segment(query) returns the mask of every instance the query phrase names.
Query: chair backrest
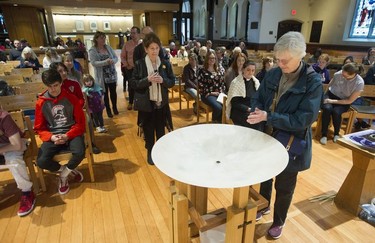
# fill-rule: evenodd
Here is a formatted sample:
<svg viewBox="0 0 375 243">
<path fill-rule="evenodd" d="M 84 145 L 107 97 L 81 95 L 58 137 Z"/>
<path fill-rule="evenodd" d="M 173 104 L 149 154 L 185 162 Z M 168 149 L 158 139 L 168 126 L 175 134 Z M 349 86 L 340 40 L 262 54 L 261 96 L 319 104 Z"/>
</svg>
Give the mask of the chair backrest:
<svg viewBox="0 0 375 243">
<path fill-rule="evenodd" d="M 33 150 L 32 154 L 36 156 L 37 155 L 37 151 L 38 149 L 36 140 L 35 136 L 35 132 L 34 132 L 31 120 L 29 116 L 24 116 L 23 111 L 21 110 L 17 111 L 14 111 L 9 113 L 14 121 L 21 130 L 22 131 L 25 133 L 25 137 L 30 140 L 29 147 Z"/>
<path fill-rule="evenodd" d="M 33 74 L 30 78 L 30 82 L 42 82 L 41 72 L 42 74 L 41 70 L 40 73 L 36 74 Z"/>
<path fill-rule="evenodd" d="M 14 68 L 14 66 L 6 63 L 7 64 L 0 64 L 0 71 L 1 75 L 9 75 Z M 19 62 L 18 63 L 19 65 Z"/>
<path fill-rule="evenodd" d="M 24 79 L 27 78 L 31 78 L 31 77 L 34 73 L 32 68 L 15 68 L 17 69 L 13 69 L 11 73 L 14 74 L 18 74 L 22 75 Z"/>
<path fill-rule="evenodd" d="M 14 61 L 8 61 L 5 63 L 13 67 L 14 68 L 20 65 L 20 61 L 16 60 Z"/>
<path fill-rule="evenodd" d="M 174 74 L 176 78 L 181 78 L 183 73 L 183 66 L 172 66 L 172 69 Z"/>
<path fill-rule="evenodd" d="M 9 84 L 7 85 L 13 86 L 17 85 L 21 83 L 24 83 L 24 79 L 22 75 L 18 74 L 12 74 L 10 75 L 0 76 L 0 80 L 4 80 Z"/>
<path fill-rule="evenodd" d="M 25 83 L 19 84 L 16 86 L 15 87 L 17 91 L 18 94 L 32 94 L 36 95 L 41 93 L 46 90 L 46 86 L 41 82 L 34 82 L 36 83 L 31 82 L 29 83 Z"/>
<path fill-rule="evenodd" d="M 361 94 L 362 97 L 375 97 L 375 85 L 365 85 L 364 88 L 363 92 Z"/>
<path fill-rule="evenodd" d="M 10 112 L 11 111 L 26 110 L 31 109 L 35 109 L 36 102 L 38 98 L 37 98 L 36 94 L 18 94 L 20 95 L 5 96 L 1 96 L 0 99 L 0 108 L 1 108 L 6 111 Z"/>
</svg>

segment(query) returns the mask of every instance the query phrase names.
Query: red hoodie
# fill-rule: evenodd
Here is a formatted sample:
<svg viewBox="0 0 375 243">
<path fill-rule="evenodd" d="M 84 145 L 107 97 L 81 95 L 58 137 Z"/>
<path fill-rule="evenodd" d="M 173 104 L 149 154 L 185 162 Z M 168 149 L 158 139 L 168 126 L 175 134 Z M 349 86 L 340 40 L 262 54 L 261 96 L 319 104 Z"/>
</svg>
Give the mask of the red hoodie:
<svg viewBox="0 0 375 243">
<path fill-rule="evenodd" d="M 62 89 L 60 94 L 56 98 L 51 98 L 48 93 L 48 91 L 43 92 L 38 98 L 35 111 L 35 120 L 34 129 L 40 137 L 42 141 L 50 141 L 52 134 L 66 134 L 70 140 L 85 133 L 85 116 L 80 102 L 76 96 Z"/>
<path fill-rule="evenodd" d="M 76 96 L 79 100 L 79 102 L 81 105 L 81 107 L 83 107 L 85 102 L 81 88 L 79 82 L 67 79 L 65 79 L 62 84 L 61 86 L 64 90 L 65 89 Z"/>
</svg>

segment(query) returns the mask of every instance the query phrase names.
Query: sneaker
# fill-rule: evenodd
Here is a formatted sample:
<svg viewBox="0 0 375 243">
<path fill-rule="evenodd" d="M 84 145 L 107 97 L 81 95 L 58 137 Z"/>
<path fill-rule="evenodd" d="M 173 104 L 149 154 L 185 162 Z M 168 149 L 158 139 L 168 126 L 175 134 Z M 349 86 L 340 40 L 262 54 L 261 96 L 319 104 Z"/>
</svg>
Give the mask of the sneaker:
<svg viewBox="0 0 375 243">
<path fill-rule="evenodd" d="M 69 192 L 70 189 L 68 181 L 68 177 L 59 177 L 59 185 L 58 190 L 59 194 L 63 195 Z"/>
<path fill-rule="evenodd" d="M 360 126 L 362 129 L 366 129 L 371 127 L 371 125 L 364 121 L 362 121 L 360 125 Z"/>
<path fill-rule="evenodd" d="M 340 137 L 339 135 L 335 135 L 333 139 L 333 141 L 335 144 Z"/>
<path fill-rule="evenodd" d="M 75 169 L 73 169 L 70 174 L 71 176 L 71 177 L 70 181 L 79 183 L 83 181 L 84 178 L 82 173 L 79 171 Z"/>
<path fill-rule="evenodd" d="M 22 194 L 20 202 L 20 206 L 17 215 L 23 217 L 21 216 L 25 216 L 32 212 L 32 211 L 34 208 L 36 200 L 35 196 L 33 192 L 34 191 L 30 191 Z"/>
<path fill-rule="evenodd" d="M 323 137 L 320 139 L 320 143 L 323 145 L 326 145 L 327 143 L 327 137 Z"/>
<path fill-rule="evenodd" d="M 96 131 L 99 133 L 101 133 L 101 127 L 96 127 Z"/>
<path fill-rule="evenodd" d="M 127 110 L 132 110 L 133 108 L 131 103 L 129 103 L 127 107 Z"/>
<path fill-rule="evenodd" d="M 354 126 L 356 130 L 360 130 L 361 128 L 361 123 L 357 121 L 354 125 Z"/>
<path fill-rule="evenodd" d="M 95 144 L 92 144 L 92 149 L 94 154 L 98 154 L 102 152 L 101 151 L 98 147 L 97 148 Z"/>
<path fill-rule="evenodd" d="M 266 215 L 270 213 L 270 207 L 268 207 L 264 209 L 257 212 L 256 219 L 256 221 L 258 221 L 263 217 L 261 216 Z"/>
<path fill-rule="evenodd" d="M 281 237 L 282 233 L 282 230 L 284 226 L 285 225 L 279 226 L 272 224 L 268 231 L 268 235 L 272 237 L 273 239 L 277 239 Z"/>
<path fill-rule="evenodd" d="M 107 131 L 107 129 L 103 126 L 99 128 L 102 130 L 99 132 L 103 133 L 106 133 Z"/>
</svg>

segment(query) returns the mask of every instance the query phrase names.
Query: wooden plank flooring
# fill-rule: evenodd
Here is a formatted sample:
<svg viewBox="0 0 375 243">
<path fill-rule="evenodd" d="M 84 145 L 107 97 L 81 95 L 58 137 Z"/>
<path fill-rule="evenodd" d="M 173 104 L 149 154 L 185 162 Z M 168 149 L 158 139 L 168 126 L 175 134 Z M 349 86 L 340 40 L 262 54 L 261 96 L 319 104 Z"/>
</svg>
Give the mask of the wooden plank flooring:
<svg viewBox="0 0 375 243">
<path fill-rule="evenodd" d="M 155 167 L 147 165 L 143 139 L 137 136 L 136 111 L 126 111 L 126 104 L 122 91 L 122 80 L 118 88 L 118 101 L 120 114 L 111 119 L 104 118 L 109 133 L 96 135 L 97 144 L 103 152 L 94 156 L 96 183 L 90 183 L 88 169 L 85 160 L 80 167 L 85 177 L 84 183 L 71 185 L 71 191 L 66 195 L 62 196 L 57 193 L 57 181 L 55 175 L 47 174 L 46 179 L 48 191 L 38 195 L 35 210 L 28 216 L 21 218 L 17 216 L 20 194 L 9 171 L 0 172 L 0 242 L 36 242 L 40 243 L 59 242 L 86 242 L 109 243 L 118 242 L 143 243 L 147 242 L 158 243 L 169 243 L 168 214 L 168 192 L 169 178 L 163 174 Z M 374 227 L 329 202 L 323 204 L 309 202 L 308 198 L 328 192 L 338 191 L 352 164 L 350 151 L 330 141 L 326 146 L 321 146 L 317 141 L 313 141 L 313 161 L 311 170 L 300 173 L 294 198 L 290 208 L 285 228 L 279 242 L 373 242 L 375 233 Z M 208 211 L 230 206 L 232 194 L 231 189 L 209 189 Z M 194 124 L 196 119 L 191 109 L 186 109 L 186 102 L 183 103 L 184 110 L 178 111 L 178 99 L 171 103 L 173 120 L 175 129 Z M 270 242 L 265 233 L 272 222 L 272 213 L 257 222 L 255 242 Z"/>
</svg>

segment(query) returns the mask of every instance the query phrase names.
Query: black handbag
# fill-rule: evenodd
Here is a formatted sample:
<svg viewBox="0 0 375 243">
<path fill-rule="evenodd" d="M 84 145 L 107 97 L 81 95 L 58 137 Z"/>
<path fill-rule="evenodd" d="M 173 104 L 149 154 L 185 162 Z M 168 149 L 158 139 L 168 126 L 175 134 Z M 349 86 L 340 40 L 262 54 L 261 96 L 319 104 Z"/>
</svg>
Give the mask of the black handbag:
<svg viewBox="0 0 375 243">
<path fill-rule="evenodd" d="M 289 158 L 294 160 L 296 157 L 302 155 L 302 154 L 305 150 L 307 146 L 305 139 L 302 139 L 294 136 L 294 135 L 284 131 L 278 130 L 280 131 L 276 131 L 274 138 L 278 140 L 286 149 L 289 155 Z"/>
<path fill-rule="evenodd" d="M 135 91 L 134 96 L 134 110 L 146 112 L 151 112 L 153 107 L 152 108 L 152 104 L 149 98 L 149 93 L 148 89 L 144 92 L 139 92 Z"/>
</svg>

